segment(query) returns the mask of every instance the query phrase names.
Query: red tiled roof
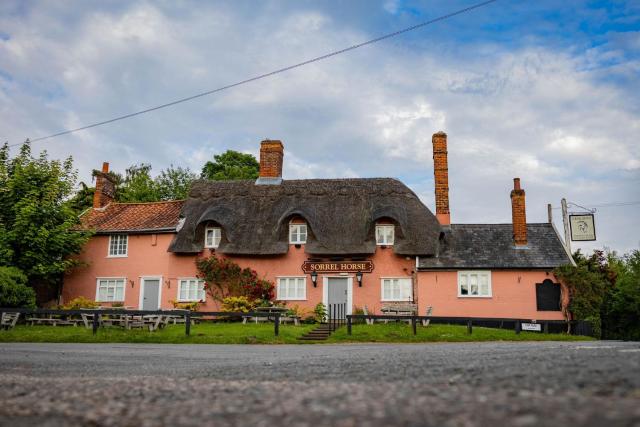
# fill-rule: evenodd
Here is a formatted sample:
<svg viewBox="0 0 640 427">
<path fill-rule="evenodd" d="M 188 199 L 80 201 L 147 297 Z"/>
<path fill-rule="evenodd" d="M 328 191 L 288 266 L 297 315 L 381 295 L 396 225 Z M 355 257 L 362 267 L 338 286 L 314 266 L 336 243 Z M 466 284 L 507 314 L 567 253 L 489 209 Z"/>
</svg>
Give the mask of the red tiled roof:
<svg viewBox="0 0 640 427">
<path fill-rule="evenodd" d="M 81 227 L 84 229 L 90 229 L 99 232 L 130 231 L 143 231 L 162 230 L 166 231 L 176 228 L 184 201 L 176 201 L 141 203 L 112 203 L 102 209 L 92 209 L 86 213 L 81 218 Z"/>
</svg>

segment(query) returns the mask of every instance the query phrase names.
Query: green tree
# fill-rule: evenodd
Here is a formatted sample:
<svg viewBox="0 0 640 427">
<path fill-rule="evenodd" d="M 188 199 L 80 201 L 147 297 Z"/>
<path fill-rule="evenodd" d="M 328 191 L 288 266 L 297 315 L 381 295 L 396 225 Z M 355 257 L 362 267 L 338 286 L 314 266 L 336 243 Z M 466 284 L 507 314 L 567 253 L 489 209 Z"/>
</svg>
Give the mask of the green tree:
<svg viewBox="0 0 640 427">
<path fill-rule="evenodd" d="M 45 150 L 36 158 L 32 156 L 30 144 L 27 140 L 21 147 L 19 153 L 13 158 L 9 158 L 9 146 L 5 143 L 0 150 L 0 265 L 15 267 L 22 271 L 26 276 L 30 286 L 44 285 L 50 289 L 60 284 L 63 273 L 68 271 L 78 263 L 70 255 L 78 254 L 89 237 L 89 233 L 75 231 L 78 221 L 77 213 L 65 202 L 72 196 L 76 180 L 76 172 L 73 168 L 71 156 L 63 161 L 49 160 Z"/>
<path fill-rule="evenodd" d="M 615 286 L 605 299 L 603 311 L 603 334 L 605 338 L 612 339 L 640 340 L 640 250 L 635 250 L 616 261 L 615 266 L 617 277 Z"/>
<path fill-rule="evenodd" d="M 257 179 L 259 175 L 259 163 L 252 154 L 246 154 L 231 150 L 227 150 L 224 154 L 214 155 L 214 161 L 208 161 L 202 169 L 201 178 L 215 180 Z"/>
<path fill-rule="evenodd" d="M 78 214 L 80 214 L 87 209 L 93 207 L 93 199 L 95 191 L 95 187 L 91 187 L 87 186 L 84 182 L 80 182 L 80 187 L 72 198 L 66 204 Z"/>
<path fill-rule="evenodd" d="M 27 286 L 27 277 L 17 268 L 0 266 L 0 307 L 16 307 L 35 308 L 36 304 L 36 298 L 34 290 Z"/>
<path fill-rule="evenodd" d="M 152 202 L 160 200 L 159 192 L 154 181 L 151 176 L 151 165 L 142 163 L 141 165 L 135 164 L 127 168 L 125 176 L 120 182 L 116 182 L 116 200 L 119 202 Z"/>
<path fill-rule="evenodd" d="M 154 180 L 158 196 L 159 196 L 160 200 L 175 200 L 186 199 L 190 190 L 191 184 L 197 177 L 189 168 L 175 167 L 172 164 L 170 167 L 162 171 Z"/>
</svg>

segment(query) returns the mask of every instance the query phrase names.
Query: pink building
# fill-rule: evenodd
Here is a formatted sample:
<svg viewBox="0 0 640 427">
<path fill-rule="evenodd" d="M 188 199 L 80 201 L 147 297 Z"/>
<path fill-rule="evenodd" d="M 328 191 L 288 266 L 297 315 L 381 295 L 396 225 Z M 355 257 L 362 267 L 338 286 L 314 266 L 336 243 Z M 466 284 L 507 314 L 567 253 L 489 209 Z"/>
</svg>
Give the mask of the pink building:
<svg viewBox="0 0 640 427">
<path fill-rule="evenodd" d="M 218 310 L 217 303 L 203 290 L 204 282 L 197 277 L 195 259 L 215 254 L 256 270 L 259 276 L 276 283 L 276 299 L 311 312 L 317 303 L 346 303 L 348 313 L 366 306 L 370 313 L 379 313 L 383 306 L 412 303 L 422 315 L 430 306 L 434 316 L 463 316 L 562 320 L 561 302 L 567 303 L 561 285 L 551 272 L 555 267 L 572 262 L 552 223 L 526 224 L 525 195 L 516 177 L 511 195 L 513 224 L 450 224 L 448 192 L 447 135 L 441 132 L 433 135 L 436 196 L 436 216 L 402 182 L 391 178 L 282 180 L 284 149 L 280 141 L 262 141 L 260 156 L 260 177 L 255 181 L 195 181 L 187 200 L 152 203 L 113 203 L 113 185 L 109 180 L 107 163 L 97 178 L 94 208 L 82 217 L 83 226 L 96 231 L 80 257 L 87 264 L 66 276 L 63 289 L 64 301 L 81 295 L 106 305 L 117 303 L 144 309 L 173 308 L 172 302 L 204 301 L 203 310 Z"/>
</svg>

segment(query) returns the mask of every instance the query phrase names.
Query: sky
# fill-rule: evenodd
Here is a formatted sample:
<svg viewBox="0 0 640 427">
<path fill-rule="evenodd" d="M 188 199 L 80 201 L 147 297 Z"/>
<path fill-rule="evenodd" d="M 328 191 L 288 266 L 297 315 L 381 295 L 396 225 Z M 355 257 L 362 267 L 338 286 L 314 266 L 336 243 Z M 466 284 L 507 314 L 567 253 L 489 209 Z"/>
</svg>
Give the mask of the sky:
<svg viewBox="0 0 640 427">
<path fill-rule="evenodd" d="M 133 163 L 151 163 L 154 174 L 171 165 L 186 167 L 198 172 L 213 155 L 232 149 L 257 155 L 261 139 L 281 139 L 285 145 L 284 178 L 397 177 L 415 191 L 430 210 L 435 211 L 431 135 L 440 130 L 448 134 L 451 217 L 453 223 L 507 223 L 511 221 L 509 194 L 515 177 L 520 177 L 527 196 L 527 221 L 547 222 L 547 203 L 553 204 L 554 223 L 561 231 L 560 199 L 596 210 L 596 242 L 572 243 L 572 249 L 608 248 L 622 253 L 640 247 L 640 204 L 607 207 L 602 204 L 640 201 L 640 3 L 631 1 L 498 1 L 493 4 L 361 49 L 183 104 L 107 125 L 33 144 L 34 152 L 46 149 L 52 159 L 72 156 L 81 181 L 91 182 L 91 171 L 106 161 L 119 173 Z M 0 2 L 0 141 L 13 144 L 122 115 L 247 79 L 440 16 L 475 3 L 471 1 L 237 1 L 4 1 Z"/>
</svg>

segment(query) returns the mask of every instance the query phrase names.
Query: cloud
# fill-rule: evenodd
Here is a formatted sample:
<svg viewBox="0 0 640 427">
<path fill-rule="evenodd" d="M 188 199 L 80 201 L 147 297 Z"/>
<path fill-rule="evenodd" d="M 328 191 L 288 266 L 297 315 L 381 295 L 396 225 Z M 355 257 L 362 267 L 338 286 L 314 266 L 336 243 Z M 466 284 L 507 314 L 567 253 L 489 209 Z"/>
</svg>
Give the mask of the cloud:
<svg viewBox="0 0 640 427">
<path fill-rule="evenodd" d="M 557 205 L 562 196 L 576 202 L 597 203 L 639 199 L 640 163 L 640 102 L 631 88 L 638 83 L 638 33 L 607 32 L 599 46 L 580 47 L 576 43 L 562 47 L 536 33 L 523 38 L 532 42 L 501 42 L 487 36 L 453 41 L 447 38 L 462 36 L 442 31 L 446 24 L 394 41 L 386 42 L 175 107 L 41 144 L 57 157 L 73 154 L 82 179 L 88 180 L 90 170 L 109 160 L 118 171 L 133 163 L 152 163 L 155 173 L 171 164 L 190 167 L 198 173 L 204 161 L 229 148 L 256 154 L 261 138 L 282 139 L 285 145 L 285 174 L 287 178 L 393 176 L 406 182 L 433 208 L 431 134 L 442 129 L 449 134 L 450 183 L 453 221 L 459 222 L 510 222 L 509 195 L 513 177 L 520 176 L 526 189 L 529 220 L 546 221 L 546 203 Z M 362 41 L 399 24 L 391 20 L 382 30 L 363 20 L 361 10 L 345 11 L 302 2 L 285 7 L 272 1 L 251 8 L 233 3 L 219 4 L 124 2 L 108 6 L 84 4 L 71 11 L 54 4 L 39 4 L 19 13 L 0 14 L 0 64 L 0 128 L 11 143 L 109 118 L 224 85 Z M 599 236 L 611 246 L 626 249 L 638 245 L 629 209 L 601 213 Z M 376 19 L 395 19 L 400 2 L 382 2 Z M 490 16 L 476 14 L 470 23 Z"/>
</svg>

